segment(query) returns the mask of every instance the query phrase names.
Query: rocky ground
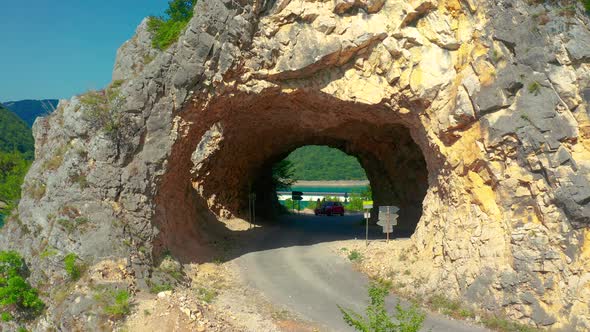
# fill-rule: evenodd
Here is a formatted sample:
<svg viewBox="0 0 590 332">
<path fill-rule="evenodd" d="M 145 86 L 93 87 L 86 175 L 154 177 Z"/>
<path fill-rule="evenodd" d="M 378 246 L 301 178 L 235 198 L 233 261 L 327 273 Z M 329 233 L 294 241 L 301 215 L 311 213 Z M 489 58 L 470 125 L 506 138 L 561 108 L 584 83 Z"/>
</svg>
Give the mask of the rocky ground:
<svg viewBox="0 0 590 332">
<path fill-rule="evenodd" d="M 271 304 L 254 290 L 250 289 L 240 281 L 235 264 L 230 261 L 223 263 L 190 264 L 185 266 L 185 271 L 190 279 L 190 286 L 177 288 L 155 294 L 143 293 L 138 294 L 134 301 L 133 311 L 121 327 L 121 330 L 136 331 L 226 331 L 230 332 L 239 331 L 263 331 L 267 332 L 314 331 L 311 325 L 298 318 L 295 314 Z"/>
</svg>

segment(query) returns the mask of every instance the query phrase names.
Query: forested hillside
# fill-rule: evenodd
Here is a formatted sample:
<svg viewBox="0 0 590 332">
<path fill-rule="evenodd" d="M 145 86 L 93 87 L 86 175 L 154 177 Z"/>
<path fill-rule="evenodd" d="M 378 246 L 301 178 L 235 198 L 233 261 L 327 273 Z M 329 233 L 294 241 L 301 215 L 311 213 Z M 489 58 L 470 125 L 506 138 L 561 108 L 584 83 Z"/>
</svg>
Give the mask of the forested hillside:
<svg viewBox="0 0 590 332">
<path fill-rule="evenodd" d="M 295 179 L 300 180 L 366 180 L 365 172 L 355 157 L 346 154 L 340 150 L 324 146 L 306 146 L 293 151 L 287 158 L 293 165 Z"/>
<path fill-rule="evenodd" d="M 20 197 L 21 187 L 25 176 L 31 161 L 34 157 L 34 142 L 31 130 L 27 124 L 15 114 L 0 105 L 0 227 L 2 224 L 5 216 L 9 214 L 16 205 Z"/>
<path fill-rule="evenodd" d="M 0 151 L 5 152 L 10 152 L 17 151 L 23 154 L 26 159 L 33 159 L 34 143 L 31 130 L 27 124 L 20 118 L 16 114 L 1 106 L 0 107 Z"/>
<path fill-rule="evenodd" d="M 4 106 L 20 117 L 22 119 L 31 127 L 37 117 L 45 115 L 51 113 L 57 107 L 59 100 L 53 99 L 49 99 L 45 100 L 27 100 L 15 101 L 4 103 Z"/>
</svg>

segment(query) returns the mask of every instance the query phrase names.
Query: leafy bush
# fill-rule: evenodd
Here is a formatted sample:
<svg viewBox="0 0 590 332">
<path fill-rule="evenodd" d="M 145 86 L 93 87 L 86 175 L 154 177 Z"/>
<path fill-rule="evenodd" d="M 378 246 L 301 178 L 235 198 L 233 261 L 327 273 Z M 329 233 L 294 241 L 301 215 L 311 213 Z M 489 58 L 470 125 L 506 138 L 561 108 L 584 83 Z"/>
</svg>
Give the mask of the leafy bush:
<svg viewBox="0 0 590 332">
<path fill-rule="evenodd" d="M 113 319 L 121 319 L 130 313 L 131 309 L 130 301 L 131 297 L 130 293 L 126 290 L 120 290 L 116 291 L 112 290 L 104 290 L 97 293 L 93 296 L 99 303 L 103 308 L 103 312 L 107 315 Z"/>
<path fill-rule="evenodd" d="M 162 284 L 153 283 L 150 287 L 150 293 L 155 294 L 165 291 L 168 291 L 173 290 L 173 286 L 172 285 L 167 283 Z"/>
<path fill-rule="evenodd" d="M 394 315 L 390 316 L 385 307 L 385 298 L 389 292 L 390 285 L 376 281 L 372 281 L 368 291 L 370 302 L 366 309 L 365 316 L 348 309 L 338 306 L 343 315 L 343 318 L 348 325 L 354 328 L 358 331 L 367 332 L 416 332 L 420 330 L 423 324 L 426 315 L 418 309 L 414 304 L 405 310 L 399 303 L 396 305 Z"/>
<path fill-rule="evenodd" d="M 213 302 L 216 297 L 217 297 L 218 293 L 216 290 L 203 287 L 199 287 L 196 291 L 197 292 L 197 296 L 200 300 L 210 304 L 211 303 Z"/>
<path fill-rule="evenodd" d="M 125 316 L 130 313 L 130 292 L 122 290 L 114 293 L 114 303 L 105 307 L 105 312 L 115 318 L 121 318 Z"/>
<path fill-rule="evenodd" d="M 104 90 L 98 91 L 90 91 L 79 97 L 81 103 L 84 107 L 83 112 L 84 119 L 93 125 L 95 128 L 100 129 L 113 138 L 117 136 L 122 123 L 121 108 L 125 100 L 121 93 L 120 83 L 116 80 L 113 84 Z"/>
<path fill-rule="evenodd" d="M 350 261 L 354 262 L 358 262 L 362 261 L 363 257 L 361 253 L 356 250 L 352 250 L 349 254 L 348 257 Z"/>
<path fill-rule="evenodd" d="M 157 17 L 153 16 L 148 19 L 148 30 L 153 34 L 152 45 L 155 48 L 162 50 L 166 49 L 179 39 L 178 38 L 189 22 L 193 15 L 193 9 L 196 3 L 196 0 L 173 0 L 169 2 L 169 8 L 165 11 L 166 17 Z"/>
<path fill-rule="evenodd" d="M 25 319 L 30 319 L 39 315 L 42 311 L 45 305 L 38 296 L 38 291 L 34 288 L 25 280 L 27 272 L 25 262 L 19 254 L 13 251 L 0 251 L 0 311 L 2 316 L 2 320 L 15 317 L 21 317 Z"/>
<path fill-rule="evenodd" d="M 68 275 L 72 281 L 75 281 L 79 279 L 82 273 L 82 269 L 80 265 L 78 264 L 77 263 L 78 256 L 74 253 L 70 253 L 64 257 L 64 260 L 65 270 Z"/>
</svg>

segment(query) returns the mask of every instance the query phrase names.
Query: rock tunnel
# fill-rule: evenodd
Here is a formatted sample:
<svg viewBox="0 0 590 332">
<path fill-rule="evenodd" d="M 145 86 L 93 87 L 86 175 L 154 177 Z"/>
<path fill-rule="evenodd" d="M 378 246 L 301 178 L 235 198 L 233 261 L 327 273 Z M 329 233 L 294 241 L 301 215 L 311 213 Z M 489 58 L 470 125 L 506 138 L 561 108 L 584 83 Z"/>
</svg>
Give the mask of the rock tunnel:
<svg viewBox="0 0 590 332">
<path fill-rule="evenodd" d="M 425 133 L 411 119 L 377 106 L 339 100 L 323 94 L 298 91 L 294 93 L 259 96 L 252 98 L 233 98 L 210 104 L 206 109 L 185 109 L 180 114 L 181 119 L 177 124 L 183 133 L 182 142 L 176 144 L 167 173 L 162 184 L 156 219 L 160 229 L 160 246 L 170 249 L 176 245 L 204 237 L 203 225 L 219 219 L 248 218 L 249 194 L 255 191 L 257 215 L 269 220 L 274 206 L 277 202 L 275 190 L 272 183 L 272 166 L 300 147 L 308 145 L 323 145 L 335 148 L 356 157 L 365 171 L 372 187 L 375 206 L 394 205 L 401 207 L 398 230 L 410 236 L 415 230 L 422 213 L 422 203 L 429 187 L 429 177 L 437 172 L 432 167 L 436 162 L 434 153 L 425 154 Z"/>
</svg>

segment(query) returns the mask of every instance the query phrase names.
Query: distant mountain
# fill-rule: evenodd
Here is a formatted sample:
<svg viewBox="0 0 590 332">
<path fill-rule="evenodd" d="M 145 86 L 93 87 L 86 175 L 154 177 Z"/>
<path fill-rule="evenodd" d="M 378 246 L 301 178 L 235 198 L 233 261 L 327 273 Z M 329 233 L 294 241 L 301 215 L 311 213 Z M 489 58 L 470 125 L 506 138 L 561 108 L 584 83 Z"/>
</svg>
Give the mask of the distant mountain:
<svg viewBox="0 0 590 332">
<path fill-rule="evenodd" d="M 0 106 L 0 152 L 12 152 L 17 151 L 23 154 L 24 157 L 29 160 L 33 159 L 34 155 L 34 142 L 31 129 L 21 118 L 11 111 L 4 107 Z"/>
<path fill-rule="evenodd" d="M 16 114 L 27 123 L 30 128 L 34 122 L 37 117 L 53 112 L 57 106 L 60 100 L 52 99 L 48 99 L 46 100 L 29 100 L 15 101 L 7 102 L 2 105 L 9 109 Z"/>
<path fill-rule="evenodd" d="M 364 170 L 356 158 L 346 154 L 340 150 L 324 146 L 305 146 L 292 152 L 286 159 L 293 163 L 294 178 L 298 180 L 318 180 L 322 181 L 333 180 L 366 180 L 367 178 Z"/>
</svg>

